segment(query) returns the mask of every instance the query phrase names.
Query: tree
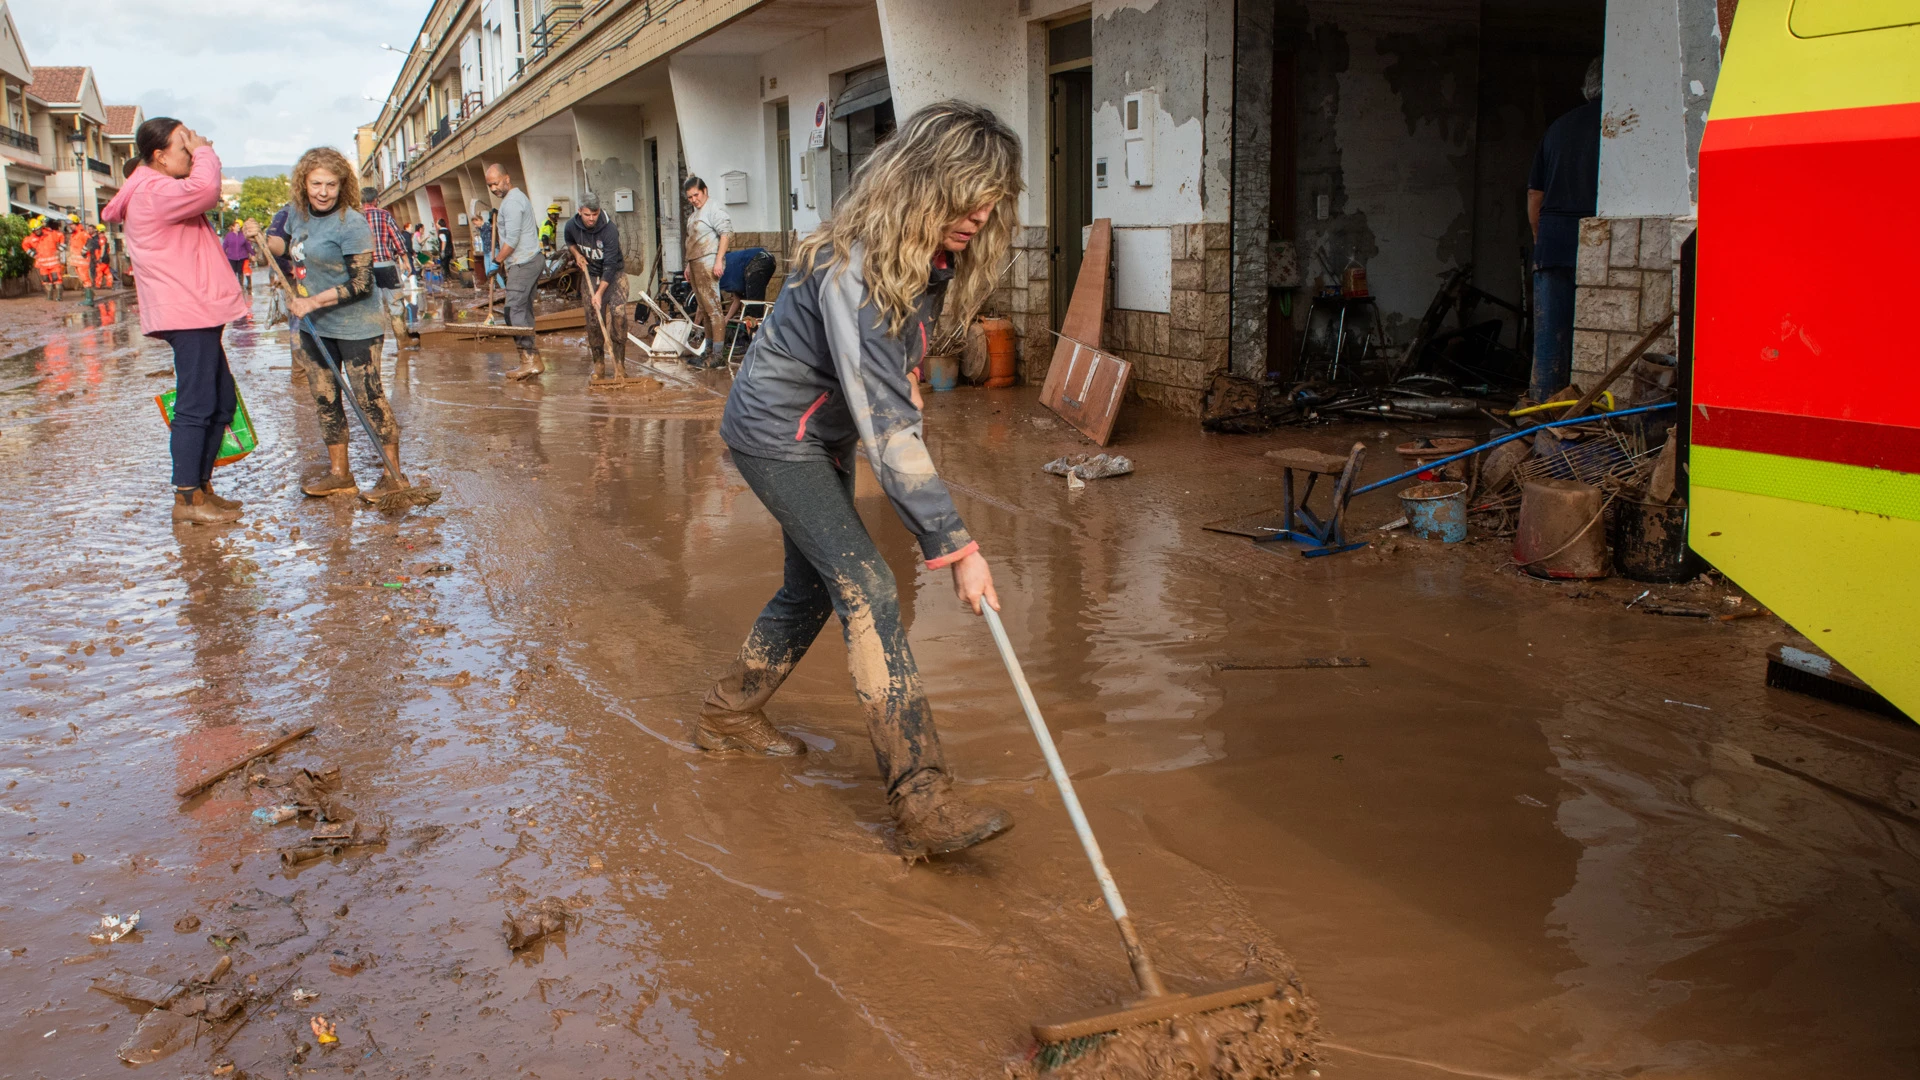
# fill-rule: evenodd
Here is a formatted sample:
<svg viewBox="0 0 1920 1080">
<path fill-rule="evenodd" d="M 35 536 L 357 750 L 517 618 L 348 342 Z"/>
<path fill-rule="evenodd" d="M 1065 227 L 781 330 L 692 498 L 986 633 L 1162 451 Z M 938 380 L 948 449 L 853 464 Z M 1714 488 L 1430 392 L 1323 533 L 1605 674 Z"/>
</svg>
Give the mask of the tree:
<svg viewBox="0 0 1920 1080">
<path fill-rule="evenodd" d="M 280 175 L 272 177 L 250 177 L 243 180 L 235 211 L 240 219 L 253 218 L 264 228 L 276 213 L 288 203 L 290 187 L 288 175 Z"/>
<path fill-rule="evenodd" d="M 19 214 L 0 215 L 0 278 L 24 277 L 32 266 L 32 259 L 21 246 L 29 231 L 27 219 Z"/>
</svg>

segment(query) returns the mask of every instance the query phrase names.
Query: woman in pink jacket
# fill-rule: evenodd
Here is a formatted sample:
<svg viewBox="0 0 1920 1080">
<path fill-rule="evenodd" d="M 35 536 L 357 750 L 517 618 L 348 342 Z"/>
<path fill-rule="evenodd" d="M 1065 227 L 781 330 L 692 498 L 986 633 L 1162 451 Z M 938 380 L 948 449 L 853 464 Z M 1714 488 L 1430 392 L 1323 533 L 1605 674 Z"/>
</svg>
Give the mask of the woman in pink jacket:
<svg viewBox="0 0 1920 1080">
<path fill-rule="evenodd" d="M 136 153 L 127 182 L 101 213 L 105 221 L 123 223 L 126 247 L 133 263 L 142 333 L 168 342 L 173 348 L 177 394 L 171 436 L 174 495 L 172 521 L 203 524 L 237 521 L 241 503 L 214 495 L 209 481 L 220 444 L 236 408 L 235 386 L 221 340 L 225 324 L 247 316 L 250 310 L 205 213 L 217 204 L 222 169 L 210 142 L 175 119 L 158 116 L 143 123 L 136 132 Z"/>
</svg>

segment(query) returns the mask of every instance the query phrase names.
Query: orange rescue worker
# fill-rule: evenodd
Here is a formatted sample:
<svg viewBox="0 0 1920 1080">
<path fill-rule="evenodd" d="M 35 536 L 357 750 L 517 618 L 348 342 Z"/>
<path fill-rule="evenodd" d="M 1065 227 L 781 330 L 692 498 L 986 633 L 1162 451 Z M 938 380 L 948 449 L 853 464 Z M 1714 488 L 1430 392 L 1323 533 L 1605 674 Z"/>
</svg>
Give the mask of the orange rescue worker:
<svg viewBox="0 0 1920 1080">
<path fill-rule="evenodd" d="M 51 225 L 46 225 L 23 240 L 23 249 L 33 255 L 35 268 L 41 276 L 47 299 L 54 301 L 60 300 L 63 283 L 62 249 L 63 245 L 61 232 Z"/>
<path fill-rule="evenodd" d="M 67 261 L 71 272 L 83 286 L 90 278 L 86 249 L 91 232 L 89 228 L 75 219 L 67 238 Z"/>
</svg>

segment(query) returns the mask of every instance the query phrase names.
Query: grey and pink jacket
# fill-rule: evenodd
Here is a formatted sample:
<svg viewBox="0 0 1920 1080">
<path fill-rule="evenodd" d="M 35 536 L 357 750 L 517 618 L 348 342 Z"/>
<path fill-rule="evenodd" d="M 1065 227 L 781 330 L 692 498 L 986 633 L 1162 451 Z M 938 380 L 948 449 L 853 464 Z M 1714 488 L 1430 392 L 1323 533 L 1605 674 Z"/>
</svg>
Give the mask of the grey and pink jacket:
<svg viewBox="0 0 1920 1080">
<path fill-rule="evenodd" d="M 720 436 L 732 450 L 751 456 L 781 460 L 827 459 L 844 472 L 852 469 L 855 444 L 863 446 L 877 479 L 905 526 L 917 537 L 928 566 L 938 569 L 977 550 L 924 443 L 921 412 L 911 402 L 913 371 L 924 361 L 929 333 L 939 316 L 952 270 L 931 266 L 928 286 L 899 335 L 892 335 L 869 297 L 862 271 L 864 248 L 856 244 L 846 267 L 832 269 L 830 251 L 819 252 L 812 267 L 794 271 L 756 334 L 737 375 L 725 407 Z"/>
</svg>

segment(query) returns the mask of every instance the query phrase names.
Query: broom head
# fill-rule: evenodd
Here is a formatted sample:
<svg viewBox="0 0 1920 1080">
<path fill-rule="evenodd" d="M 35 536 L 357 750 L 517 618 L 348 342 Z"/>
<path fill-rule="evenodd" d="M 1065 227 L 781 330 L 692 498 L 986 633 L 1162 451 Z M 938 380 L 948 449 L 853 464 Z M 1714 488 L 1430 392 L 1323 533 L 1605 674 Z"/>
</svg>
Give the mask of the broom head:
<svg viewBox="0 0 1920 1080">
<path fill-rule="evenodd" d="M 1273 996 L 1279 987 L 1275 979 L 1261 978 L 1204 987 L 1185 993 L 1171 993 L 1126 1004 L 1035 1023 L 1030 1030 L 1040 1043 L 1058 1043 L 1188 1015 L 1225 1008 Z"/>
</svg>

